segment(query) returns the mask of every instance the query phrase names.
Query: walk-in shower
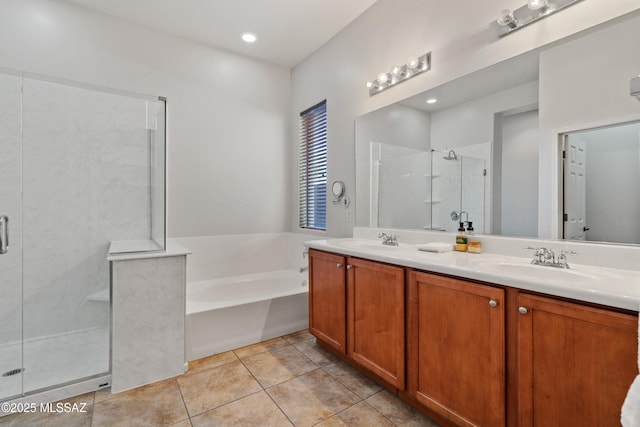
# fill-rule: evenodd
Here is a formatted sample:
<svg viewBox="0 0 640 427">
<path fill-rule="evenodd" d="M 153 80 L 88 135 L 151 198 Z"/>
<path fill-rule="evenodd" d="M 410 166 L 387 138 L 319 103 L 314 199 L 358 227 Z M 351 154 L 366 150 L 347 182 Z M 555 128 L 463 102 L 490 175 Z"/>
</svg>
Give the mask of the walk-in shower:
<svg viewBox="0 0 640 427">
<path fill-rule="evenodd" d="M 421 229 L 447 231 L 456 231 L 457 227 L 450 219 L 450 213 L 455 210 L 468 212 L 478 232 L 484 232 L 486 171 L 485 160 L 459 154 L 452 150 L 447 151 L 415 149 L 396 145 L 370 142 L 370 225 L 377 227 Z"/>
<path fill-rule="evenodd" d="M 164 250 L 165 243 L 165 100 L 30 74 L 0 69 L 0 217 L 4 218 L 0 232 L 0 244 L 5 250 L 0 259 L 0 402 L 95 378 L 107 378 L 110 371 L 110 283 L 107 253 L 111 240 L 134 240 L 140 250 Z"/>
</svg>

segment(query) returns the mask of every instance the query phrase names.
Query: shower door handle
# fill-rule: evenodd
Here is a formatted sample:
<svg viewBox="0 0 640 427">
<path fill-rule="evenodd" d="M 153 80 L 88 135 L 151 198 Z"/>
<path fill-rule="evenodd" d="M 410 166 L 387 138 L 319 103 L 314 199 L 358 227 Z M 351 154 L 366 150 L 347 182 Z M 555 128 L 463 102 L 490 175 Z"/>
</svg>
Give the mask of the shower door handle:
<svg viewBox="0 0 640 427">
<path fill-rule="evenodd" d="M 8 253 L 9 243 L 9 218 L 6 216 L 0 216 L 0 255 Z"/>
</svg>

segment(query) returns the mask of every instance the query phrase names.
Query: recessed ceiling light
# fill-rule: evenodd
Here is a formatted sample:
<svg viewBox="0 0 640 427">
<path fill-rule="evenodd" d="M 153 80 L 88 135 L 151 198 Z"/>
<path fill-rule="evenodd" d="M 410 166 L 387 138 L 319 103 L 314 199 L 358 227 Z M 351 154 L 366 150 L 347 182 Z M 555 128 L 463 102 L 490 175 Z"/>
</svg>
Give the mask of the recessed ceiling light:
<svg viewBox="0 0 640 427">
<path fill-rule="evenodd" d="M 429 98 L 431 99 L 427 99 L 426 102 L 428 104 L 433 104 L 437 102 L 437 99 L 433 98 Z"/>
<path fill-rule="evenodd" d="M 247 43 L 253 43 L 257 41 L 257 35 L 253 33 L 247 32 L 246 32 L 241 35 L 242 40 Z"/>
</svg>

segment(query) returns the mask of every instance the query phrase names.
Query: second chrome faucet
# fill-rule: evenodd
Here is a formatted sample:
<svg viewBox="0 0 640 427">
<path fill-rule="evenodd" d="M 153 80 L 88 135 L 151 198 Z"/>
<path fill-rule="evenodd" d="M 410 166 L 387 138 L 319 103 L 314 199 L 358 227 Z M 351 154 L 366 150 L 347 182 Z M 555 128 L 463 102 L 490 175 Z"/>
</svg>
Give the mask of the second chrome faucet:
<svg viewBox="0 0 640 427">
<path fill-rule="evenodd" d="M 571 252 L 561 250 L 559 255 L 556 257 L 553 251 L 544 247 L 537 247 L 534 252 L 534 256 L 530 264 L 538 265 L 556 267 L 565 269 L 570 268 L 567 262 L 566 254 Z"/>
<path fill-rule="evenodd" d="M 382 243 L 383 245 L 394 246 L 398 246 L 397 235 L 392 234 L 388 234 L 383 232 L 378 235 L 378 237 L 382 239 Z"/>
</svg>

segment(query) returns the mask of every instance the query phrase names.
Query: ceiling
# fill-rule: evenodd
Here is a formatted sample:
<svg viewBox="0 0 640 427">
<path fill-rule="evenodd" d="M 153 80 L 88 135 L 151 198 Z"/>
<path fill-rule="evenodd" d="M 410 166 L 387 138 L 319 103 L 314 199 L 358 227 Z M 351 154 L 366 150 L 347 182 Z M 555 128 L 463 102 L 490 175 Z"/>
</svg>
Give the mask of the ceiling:
<svg viewBox="0 0 640 427">
<path fill-rule="evenodd" d="M 64 0 L 71 3 L 202 44 L 261 60 L 293 68 L 350 23 L 378 0 L 184 0 Z M 246 45 L 239 37 L 244 31 L 258 34 L 258 42 Z"/>
</svg>

